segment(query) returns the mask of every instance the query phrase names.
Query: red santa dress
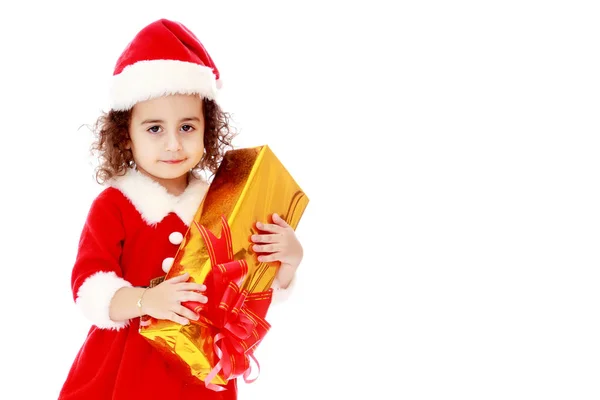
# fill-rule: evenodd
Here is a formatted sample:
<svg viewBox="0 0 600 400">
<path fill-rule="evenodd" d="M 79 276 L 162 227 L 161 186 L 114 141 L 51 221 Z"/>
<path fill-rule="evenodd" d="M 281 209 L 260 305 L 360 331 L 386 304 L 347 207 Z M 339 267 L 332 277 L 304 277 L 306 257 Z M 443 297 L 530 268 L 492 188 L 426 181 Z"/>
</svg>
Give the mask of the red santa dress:
<svg viewBox="0 0 600 400">
<path fill-rule="evenodd" d="M 208 188 L 208 183 L 204 180 L 192 178 L 185 192 L 178 196 L 171 195 L 163 187 L 146 176 L 132 169 L 124 176 L 116 178 L 93 201 L 82 231 L 78 251 L 72 273 L 72 289 L 75 303 L 93 324 L 68 374 L 59 396 L 59 400 L 206 399 L 235 399 L 237 394 L 236 381 L 231 381 L 224 392 L 216 392 L 205 388 L 202 382 L 194 384 L 170 369 L 164 359 L 138 331 L 139 317 L 123 322 L 112 321 L 109 316 L 109 304 L 116 291 L 123 287 L 147 287 L 151 279 L 165 274 Z M 281 289 L 275 280 L 273 302 L 281 302 L 292 288 Z"/>
</svg>

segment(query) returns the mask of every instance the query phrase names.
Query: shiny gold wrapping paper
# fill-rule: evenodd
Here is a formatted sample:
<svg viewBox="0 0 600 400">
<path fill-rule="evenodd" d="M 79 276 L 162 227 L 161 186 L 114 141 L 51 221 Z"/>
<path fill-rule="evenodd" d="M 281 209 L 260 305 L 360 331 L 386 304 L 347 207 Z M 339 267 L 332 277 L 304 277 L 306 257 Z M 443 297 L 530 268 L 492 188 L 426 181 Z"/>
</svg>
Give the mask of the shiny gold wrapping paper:
<svg viewBox="0 0 600 400">
<path fill-rule="evenodd" d="M 265 291 L 270 288 L 277 272 L 278 263 L 258 263 L 256 254 L 252 251 L 250 237 L 257 232 L 255 222 L 271 222 L 270 217 L 273 213 L 278 213 L 292 228 L 296 228 L 309 200 L 302 190 L 269 147 L 265 146 L 232 150 L 227 152 L 194 219 L 217 236 L 221 236 L 221 215 L 225 216 L 231 229 L 234 260 L 246 259 L 248 266 L 248 274 L 241 287 L 253 292 Z M 150 325 L 140 327 L 140 332 L 168 358 L 172 360 L 194 377 L 203 380 L 218 361 L 213 351 L 214 328 L 195 322 L 187 326 L 182 326 L 174 322 L 143 317 Z M 176 254 L 173 265 L 166 278 L 177 276 L 186 271 L 194 282 L 203 283 L 212 266 L 202 237 L 197 227 L 192 223 Z M 226 384 L 219 373 L 210 383 Z"/>
</svg>

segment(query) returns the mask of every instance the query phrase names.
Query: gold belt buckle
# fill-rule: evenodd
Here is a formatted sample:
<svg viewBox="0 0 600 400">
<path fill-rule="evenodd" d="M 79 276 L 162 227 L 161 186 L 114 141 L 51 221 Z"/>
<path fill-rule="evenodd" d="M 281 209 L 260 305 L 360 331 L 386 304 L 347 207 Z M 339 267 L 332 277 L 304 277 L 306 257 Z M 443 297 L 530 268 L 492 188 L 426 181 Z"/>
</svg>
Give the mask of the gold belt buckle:
<svg viewBox="0 0 600 400">
<path fill-rule="evenodd" d="M 165 275 L 163 276 L 162 276 L 154 278 L 150 281 L 150 285 L 149 287 L 151 288 L 156 286 L 164 281 L 166 277 L 166 275 Z"/>
</svg>

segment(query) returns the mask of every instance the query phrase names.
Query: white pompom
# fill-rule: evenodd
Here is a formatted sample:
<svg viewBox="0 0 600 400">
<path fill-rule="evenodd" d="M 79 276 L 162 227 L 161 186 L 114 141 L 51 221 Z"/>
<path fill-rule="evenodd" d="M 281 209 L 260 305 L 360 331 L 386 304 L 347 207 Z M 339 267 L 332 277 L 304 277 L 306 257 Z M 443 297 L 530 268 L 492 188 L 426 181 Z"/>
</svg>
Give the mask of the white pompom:
<svg viewBox="0 0 600 400">
<path fill-rule="evenodd" d="M 169 258 L 165 258 L 162 263 L 162 270 L 166 273 L 168 273 L 172 266 L 174 261 L 174 258 L 172 257 L 167 257 Z"/>
<path fill-rule="evenodd" d="M 183 234 L 179 232 L 172 232 L 169 236 L 169 240 L 171 244 L 177 245 L 181 244 L 181 243 L 183 240 Z"/>
</svg>

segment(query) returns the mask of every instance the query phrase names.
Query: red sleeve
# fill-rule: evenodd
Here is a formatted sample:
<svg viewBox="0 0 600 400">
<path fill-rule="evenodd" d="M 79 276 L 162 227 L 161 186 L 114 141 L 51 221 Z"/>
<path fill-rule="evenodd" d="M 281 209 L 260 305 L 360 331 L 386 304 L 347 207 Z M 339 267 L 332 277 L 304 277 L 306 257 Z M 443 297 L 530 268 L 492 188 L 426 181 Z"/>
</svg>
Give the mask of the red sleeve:
<svg viewBox="0 0 600 400">
<path fill-rule="evenodd" d="M 119 208 L 115 189 L 105 189 L 93 202 L 87 216 L 80 238 L 78 250 L 72 273 L 71 281 L 74 299 L 84 316 L 90 320 L 96 326 L 103 329 L 120 329 L 128 325 L 129 321 L 112 321 L 109 316 L 109 306 L 114 295 L 121 287 L 132 287 L 131 283 L 123 279 L 122 269 L 119 263 L 125 235 L 121 212 Z"/>
</svg>

